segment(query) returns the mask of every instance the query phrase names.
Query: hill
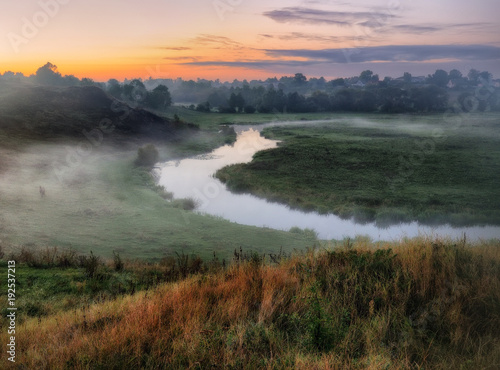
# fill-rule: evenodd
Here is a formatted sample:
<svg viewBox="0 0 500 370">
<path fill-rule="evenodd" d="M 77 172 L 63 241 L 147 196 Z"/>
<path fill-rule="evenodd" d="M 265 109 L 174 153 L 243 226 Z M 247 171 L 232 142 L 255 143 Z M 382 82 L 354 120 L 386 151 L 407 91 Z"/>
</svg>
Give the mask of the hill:
<svg viewBox="0 0 500 370">
<path fill-rule="evenodd" d="M 104 133 L 112 134 L 111 140 L 116 143 L 121 143 L 125 141 L 138 141 L 146 139 L 156 141 L 168 141 L 177 140 L 189 134 L 196 126 L 173 121 L 159 116 L 138 107 L 132 107 L 112 97 L 96 86 L 72 87 L 56 87 L 6 83 L 0 84 L 0 132 L 16 137 L 41 139 L 80 138 L 94 134 L 94 140 L 98 135 L 95 130 L 100 130 Z"/>
<path fill-rule="evenodd" d="M 17 260 L 19 286 L 25 294 L 15 302 L 19 307 L 30 298 L 32 303 L 19 310 L 16 332 L 16 364 L 9 363 L 4 355 L 1 361 L 2 368 L 57 369 L 189 369 L 227 368 L 236 369 L 449 369 L 497 368 L 500 361 L 500 289 L 500 259 L 498 242 L 468 244 L 465 239 L 458 242 L 438 240 L 416 239 L 381 245 L 347 241 L 333 248 L 283 258 L 281 254 L 272 256 L 273 266 L 263 264 L 260 256 L 236 252 L 233 264 L 227 268 L 216 259 L 207 263 L 182 255 L 155 265 L 115 261 L 114 268 L 95 265 L 93 256 L 82 259 L 86 268 L 48 267 L 47 263 L 63 266 L 70 265 L 71 256 L 43 252 L 38 260 L 21 253 L 8 257 Z M 57 291 L 57 299 L 41 299 L 52 290 Z M 9 343 L 6 329 L 0 335 L 1 343 Z M 85 304 L 85 297 L 93 297 L 94 304 Z M 43 273 L 47 280 L 37 279 Z M 8 326 L 5 314 L 2 324 Z"/>
</svg>

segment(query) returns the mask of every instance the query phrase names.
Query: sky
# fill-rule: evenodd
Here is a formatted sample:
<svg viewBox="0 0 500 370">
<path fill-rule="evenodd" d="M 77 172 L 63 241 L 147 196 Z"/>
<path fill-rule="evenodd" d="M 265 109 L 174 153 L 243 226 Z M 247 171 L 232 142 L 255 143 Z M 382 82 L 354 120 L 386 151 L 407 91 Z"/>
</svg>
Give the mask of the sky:
<svg viewBox="0 0 500 370">
<path fill-rule="evenodd" d="M 30 75 L 47 62 L 55 63 L 62 74 L 103 81 L 113 78 L 150 78 L 219 79 L 223 81 L 260 79 L 302 73 L 309 77 L 333 78 L 355 76 L 367 68 L 383 77 L 398 77 L 409 71 L 415 76 L 431 74 L 437 69 L 458 69 L 465 74 L 472 68 L 490 71 L 496 78 L 500 78 L 500 0 L 373 0 L 347 1 L 305 0 L 290 1 L 238 0 L 62 0 L 0 0 L 0 72 L 13 71 Z"/>
</svg>

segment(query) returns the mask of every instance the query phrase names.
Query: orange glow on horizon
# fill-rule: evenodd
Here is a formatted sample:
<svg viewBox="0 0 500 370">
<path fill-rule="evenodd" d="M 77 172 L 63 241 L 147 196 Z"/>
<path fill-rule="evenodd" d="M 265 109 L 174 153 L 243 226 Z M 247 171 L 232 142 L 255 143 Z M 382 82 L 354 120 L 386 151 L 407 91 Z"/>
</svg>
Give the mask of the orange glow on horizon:
<svg viewBox="0 0 500 370">
<path fill-rule="evenodd" d="M 212 66 L 203 67 L 199 66 L 192 66 L 169 64 L 146 64 L 142 65 L 138 64 L 129 65 L 125 64 L 97 64 L 93 65 L 87 64 L 61 64 L 53 60 L 47 61 L 35 64 L 26 62 L 26 63 L 14 65 L 10 64 L 4 65 L 0 73 L 4 73 L 10 71 L 16 73 L 21 71 L 26 77 L 36 73 L 37 69 L 49 62 L 58 66 L 58 72 L 62 75 L 73 75 L 79 79 L 86 78 L 90 78 L 98 82 L 105 82 L 113 78 L 119 80 L 139 78 L 145 80 L 150 78 L 155 79 L 174 79 L 181 78 L 185 80 L 196 79 L 218 80 L 231 82 L 235 79 L 241 80 L 266 79 L 270 77 L 281 77 L 276 74 L 268 71 L 245 68 Z"/>
</svg>

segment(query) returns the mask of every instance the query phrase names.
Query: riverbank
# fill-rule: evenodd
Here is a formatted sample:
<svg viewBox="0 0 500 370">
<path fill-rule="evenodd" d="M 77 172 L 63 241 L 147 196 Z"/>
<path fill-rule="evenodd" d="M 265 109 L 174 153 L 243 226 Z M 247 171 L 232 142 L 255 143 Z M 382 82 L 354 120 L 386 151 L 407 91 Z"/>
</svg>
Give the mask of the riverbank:
<svg viewBox="0 0 500 370">
<path fill-rule="evenodd" d="M 263 253 L 287 245 L 291 248 L 302 248 L 314 244 L 315 240 L 302 235 L 268 229 L 238 225 L 216 217 L 204 216 L 182 208 L 182 203 L 165 200 L 157 190 L 147 170 L 133 167 L 136 151 L 124 151 L 103 147 L 95 151 L 78 165 L 53 168 L 52 163 L 67 156 L 67 145 L 39 144 L 12 151 L 11 165 L 4 171 L 0 180 L 0 195 L 2 199 L 0 237 L 3 247 L 14 250 L 23 247 L 49 247 L 72 248 L 81 253 L 94 252 L 109 258 L 114 250 L 126 257 L 153 260 L 177 253 L 197 254 L 205 258 L 211 258 L 214 252 L 221 258 L 229 258 L 234 248 L 240 246 Z M 39 193 L 39 186 L 43 186 L 46 191 L 43 199 Z M 164 147 L 159 151 L 166 151 L 172 148 Z"/>
<path fill-rule="evenodd" d="M 351 218 L 360 223 L 375 222 L 381 226 L 402 222 L 418 221 L 430 225 L 449 223 L 456 226 L 473 225 L 500 225 L 500 192 L 496 184 L 500 183 L 500 143 L 498 114 L 470 115 L 467 123 L 457 128 L 443 123 L 441 116 L 394 116 L 381 119 L 346 118 L 316 125 L 277 127 L 266 128 L 262 133 L 268 138 L 284 141 L 278 148 L 257 153 L 251 163 L 228 166 L 218 171 L 216 176 L 234 192 L 247 192 L 306 211 L 331 212 L 343 218 Z"/>
</svg>

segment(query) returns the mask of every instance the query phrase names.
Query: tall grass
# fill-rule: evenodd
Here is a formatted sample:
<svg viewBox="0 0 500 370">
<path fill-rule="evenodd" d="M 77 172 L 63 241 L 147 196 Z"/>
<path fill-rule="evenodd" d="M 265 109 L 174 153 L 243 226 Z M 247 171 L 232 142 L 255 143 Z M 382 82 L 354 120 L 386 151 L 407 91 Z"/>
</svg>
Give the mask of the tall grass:
<svg viewBox="0 0 500 370">
<path fill-rule="evenodd" d="M 273 266 L 266 265 L 259 256 L 248 256 L 235 250 L 240 258 L 228 268 L 199 273 L 178 281 L 160 285 L 155 289 L 38 320 L 28 320 L 18 328 L 18 365 L 30 368 L 101 368 L 112 369 L 135 368 L 293 368 L 314 369 L 337 368 L 493 368 L 500 363 L 500 246 L 498 242 L 468 244 L 464 241 L 414 239 L 395 243 L 375 246 L 365 242 L 351 243 L 274 260 Z M 3 368 L 16 367 L 3 362 Z M 7 339 L 3 332 L 2 343 Z"/>
</svg>

